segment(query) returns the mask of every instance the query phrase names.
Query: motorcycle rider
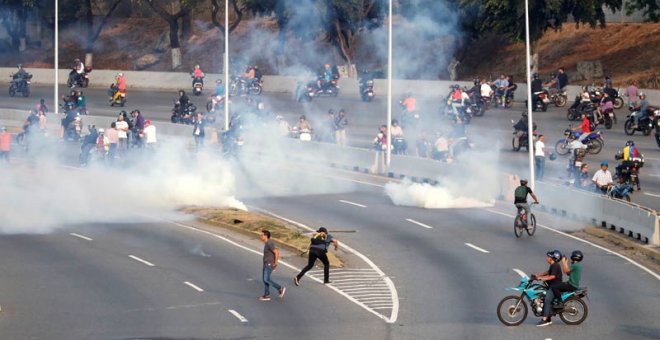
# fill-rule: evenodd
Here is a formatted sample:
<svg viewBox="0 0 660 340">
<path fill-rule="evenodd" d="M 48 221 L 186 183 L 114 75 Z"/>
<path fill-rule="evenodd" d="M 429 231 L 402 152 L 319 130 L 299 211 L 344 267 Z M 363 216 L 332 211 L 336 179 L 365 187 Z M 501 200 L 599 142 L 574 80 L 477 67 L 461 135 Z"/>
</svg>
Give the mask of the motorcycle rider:
<svg viewBox="0 0 660 340">
<path fill-rule="evenodd" d="M 539 99 L 537 93 L 542 92 L 543 90 L 543 84 L 537 73 L 533 73 L 533 79 L 531 84 L 532 100 L 532 110 L 536 110 L 536 105 Z"/>
<path fill-rule="evenodd" d="M 557 86 L 560 91 L 564 89 L 568 84 L 568 77 L 563 67 L 559 67 L 558 69 L 557 82 Z"/>
<path fill-rule="evenodd" d="M 616 168 L 617 177 L 622 177 L 623 170 L 626 168 L 631 168 L 635 159 L 639 160 L 642 156 L 638 150 L 635 146 L 633 140 L 626 141 L 626 146 L 622 149 L 621 153 L 616 155 L 615 158 L 623 160 Z M 638 175 L 636 180 L 637 190 L 641 190 L 639 177 Z"/>
<path fill-rule="evenodd" d="M 331 67 L 331 65 L 326 63 L 318 78 L 317 82 L 317 86 L 318 92 L 322 92 L 326 90 L 328 86 L 331 82 L 333 78 L 333 73 Z"/>
<path fill-rule="evenodd" d="M 301 115 L 299 118 L 298 127 L 299 131 L 304 132 L 302 131 L 309 132 L 312 130 L 310 123 L 307 120 L 305 115 Z"/>
<path fill-rule="evenodd" d="M 508 79 L 505 74 L 501 74 L 500 78 L 495 81 L 494 84 L 495 90 L 494 88 L 495 94 L 495 95 L 499 97 L 500 96 L 506 97 L 510 83 Z"/>
<path fill-rule="evenodd" d="M 224 96 L 225 94 L 225 87 L 221 79 L 217 79 L 216 81 L 215 94 L 211 99 L 211 112 L 214 112 L 216 104 L 219 103 Z"/>
<path fill-rule="evenodd" d="M 203 79 L 205 75 L 199 64 L 196 64 L 193 69 L 191 73 L 193 78 L 191 87 L 192 85 L 193 89 L 196 82 L 200 82 L 203 87 L 204 82 Z"/>
<path fill-rule="evenodd" d="M 529 195 L 533 198 L 535 203 L 538 204 L 539 202 L 536 196 L 532 191 L 527 185 L 528 183 L 527 179 L 520 179 L 520 185 L 514 191 L 514 204 L 517 208 L 521 208 L 525 211 L 525 215 L 524 224 L 527 225 L 527 218 L 531 211 L 529 204 L 527 202 L 527 195 Z"/>
<path fill-rule="evenodd" d="M 60 139 L 63 139 L 66 131 L 68 130 L 69 126 L 75 119 L 78 115 L 79 114 L 77 110 L 78 109 L 74 109 L 74 103 L 72 102 L 67 102 L 65 110 L 65 117 L 61 120 Z"/>
<path fill-rule="evenodd" d="M 581 118 L 581 125 L 575 128 L 572 129 L 575 131 L 580 131 L 581 133 L 580 138 L 579 136 L 578 141 L 582 142 L 585 138 L 591 134 L 591 123 L 586 114 L 582 113 Z"/>
<path fill-rule="evenodd" d="M 21 88 L 20 83 L 21 83 L 28 80 L 27 79 L 29 75 L 29 73 L 24 69 L 22 64 L 18 64 L 16 73 L 13 74 L 12 78 L 12 82 L 14 82 L 16 87 L 20 89 Z"/>
<path fill-rule="evenodd" d="M 190 102 L 189 98 L 186 94 L 184 90 L 180 89 L 178 92 L 179 96 L 178 101 L 177 99 L 179 105 L 178 112 L 179 116 L 183 117 Z"/>
<path fill-rule="evenodd" d="M 549 269 L 545 272 L 534 274 L 531 277 L 532 280 L 544 281 L 548 284 L 549 288 L 546 293 L 543 305 L 543 316 L 537 325 L 539 327 L 547 326 L 552 324 L 550 316 L 550 310 L 553 298 L 554 298 L 553 289 L 561 283 L 562 283 L 562 269 L 560 263 L 563 254 L 557 250 L 556 250 L 546 252 L 546 261 L 550 265 Z"/>
<path fill-rule="evenodd" d="M 638 129 L 639 127 L 639 122 L 644 119 L 645 119 L 649 117 L 647 110 L 648 111 L 649 104 L 646 98 L 646 94 L 644 92 L 640 92 L 639 95 L 640 102 L 640 106 L 635 109 L 638 113 L 634 116 L 635 120 L 633 127 L 634 129 Z"/>
<path fill-rule="evenodd" d="M 481 97 L 485 97 L 489 98 L 493 95 L 493 91 L 489 84 L 487 83 L 485 79 L 481 79 L 480 93 Z M 502 78 L 498 80 L 503 80 L 503 84 L 502 87 L 498 87 L 499 91 L 503 94 L 508 84 L 507 80 Z M 504 75 L 501 76 L 504 77 Z"/>
<path fill-rule="evenodd" d="M 551 74 L 551 78 L 549 82 L 544 84 L 543 87 L 548 88 L 549 92 L 552 93 L 556 92 L 559 90 L 558 86 L 558 82 L 557 75 L 553 73 Z"/>
<path fill-rule="evenodd" d="M 601 168 L 598 171 L 597 170 L 592 178 L 592 181 L 595 186 L 597 190 L 599 190 L 603 193 L 607 192 L 609 186 L 613 184 L 612 174 L 608 169 L 608 161 L 604 161 L 600 163 Z"/>
<path fill-rule="evenodd" d="M 595 117 L 599 120 L 593 122 L 595 123 L 594 124 L 602 120 L 604 120 L 604 115 L 609 114 L 609 112 L 613 111 L 614 107 L 613 101 L 608 92 L 604 91 L 603 94 L 603 98 L 602 98 L 596 111 L 597 117 Z"/>
<path fill-rule="evenodd" d="M 83 91 L 77 91 L 76 95 L 77 99 L 77 101 L 76 105 L 78 109 L 81 113 L 87 114 L 86 103 L 86 98 L 83 93 Z"/>
<path fill-rule="evenodd" d="M 84 65 L 80 59 L 76 58 L 74 61 L 73 70 L 70 72 L 69 77 L 71 83 L 72 83 L 71 87 L 73 88 L 80 81 L 83 76 L 85 70 L 85 66 Z"/>
<path fill-rule="evenodd" d="M 514 148 L 518 148 L 520 144 L 520 139 L 524 134 L 528 133 L 528 116 L 527 111 L 523 111 L 519 120 L 514 126 L 515 133 Z M 533 133 L 535 133 L 537 129 L 537 124 L 533 121 Z"/>
<path fill-rule="evenodd" d="M 583 253 L 579 250 L 574 250 L 571 254 L 570 258 L 571 260 L 570 268 L 566 257 L 562 255 L 561 266 L 564 273 L 569 276 L 568 282 L 563 282 L 556 285 L 552 288 L 552 292 L 555 299 L 552 304 L 561 303 L 561 294 L 564 292 L 571 292 L 580 288 L 580 282 L 582 269 L 582 265 L 581 263 L 584 257 Z"/>
<path fill-rule="evenodd" d="M 88 128 L 89 134 L 85 137 L 81 146 L 80 163 L 81 167 L 87 165 L 89 160 L 89 155 L 92 149 L 97 146 L 98 138 L 98 133 L 96 129 L 95 125 L 89 125 Z"/>
<path fill-rule="evenodd" d="M 247 69 L 245 73 L 243 75 L 244 80 L 245 78 L 247 88 L 251 87 L 253 84 L 255 80 L 256 73 L 255 69 L 253 65 L 250 65 Z"/>
<path fill-rule="evenodd" d="M 125 94 L 126 92 L 126 80 L 123 73 L 119 72 L 116 76 L 115 78 L 116 84 L 116 91 L 115 91 L 113 96 L 110 100 L 111 103 L 116 101 L 120 98 L 121 94 Z"/>
</svg>

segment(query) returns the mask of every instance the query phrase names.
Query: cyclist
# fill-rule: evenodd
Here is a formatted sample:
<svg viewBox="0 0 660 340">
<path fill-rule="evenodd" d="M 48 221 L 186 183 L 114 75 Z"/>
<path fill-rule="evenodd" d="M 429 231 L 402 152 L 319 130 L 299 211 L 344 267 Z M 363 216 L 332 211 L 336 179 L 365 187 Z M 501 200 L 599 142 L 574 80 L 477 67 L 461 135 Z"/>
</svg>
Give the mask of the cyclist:
<svg viewBox="0 0 660 340">
<path fill-rule="evenodd" d="M 537 198 L 530 188 L 527 185 L 528 181 L 525 179 L 520 179 L 520 186 L 515 189 L 514 194 L 514 205 L 518 208 L 522 208 L 525 212 L 525 217 L 523 221 L 524 224 L 527 225 L 527 217 L 530 213 L 530 207 L 527 201 L 527 195 L 529 194 L 533 198 L 535 203 L 537 204 L 539 203 Z"/>
</svg>

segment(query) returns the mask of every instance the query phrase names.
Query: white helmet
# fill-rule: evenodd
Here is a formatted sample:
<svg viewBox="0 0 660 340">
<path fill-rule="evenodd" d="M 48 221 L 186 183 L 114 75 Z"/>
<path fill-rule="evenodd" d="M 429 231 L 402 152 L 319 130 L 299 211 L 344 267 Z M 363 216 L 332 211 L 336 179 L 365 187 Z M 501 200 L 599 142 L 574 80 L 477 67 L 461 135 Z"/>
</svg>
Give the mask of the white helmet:
<svg viewBox="0 0 660 340">
<path fill-rule="evenodd" d="M 124 73 L 120 72 L 116 75 L 120 77 L 124 75 L 122 74 Z"/>
<path fill-rule="evenodd" d="M 98 133 L 100 134 L 104 133 L 104 129 L 103 128 L 99 128 L 101 129 L 98 129 Z"/>
</svg>

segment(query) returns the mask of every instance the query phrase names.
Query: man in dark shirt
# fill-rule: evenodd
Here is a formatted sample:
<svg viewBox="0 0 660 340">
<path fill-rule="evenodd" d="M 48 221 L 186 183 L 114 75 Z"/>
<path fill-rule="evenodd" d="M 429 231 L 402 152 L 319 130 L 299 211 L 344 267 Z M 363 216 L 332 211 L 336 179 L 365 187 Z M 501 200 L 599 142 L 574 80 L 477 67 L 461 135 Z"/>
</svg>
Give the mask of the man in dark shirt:
<svg viewBox="0 0 660 340">
<path fill-rule="evenodd" d="M 564 88 L 564 87 L 568 85 L 568 77 L 563 67 L 560 67 L 558 70 L 557 82 L 559 91 L 560 90 Z"/>
<path fill-rule="evenodd" d="M 531 85 L 532 99 L 532 110 L 535 110 L 537 101 L 538 101 L 538 95 L 534 93 L 541 92 L 543 89 L 543 84 L 541 78 L 540 80 L 538 74 L 534 73 L 533 78 Z"/>
<path fill-rule="evenodd" d="M 294 285 L 299 286 L 299 282 L 305 274 L 308 271 L 313 268 L 316 259 L 320 259 L 324 266 L 324 284 L 329 284 L 329 261 L 327 255 L 327 251 L 330 244 L 334 244 L 335 252 L 338 248 L 338 241 L 329 233 L 325 227 L 320 227 L 311 239 L 309 249 L 308 265 L 302 269 L 300 273 L 294 277 Z"/>
<path fill-rule="evenodd" d="M 530 207 L 527 201 L 527 194 L 531 195 L 537 205 L 539 203 L 537 198 L 530 188 L 527 185 L 528 181 L 525 179 L 520 179 L 520 186 L 515 189 L 514 194 L 514 204 L 516 207 L 524 209 L 525 213 L 525 220 L 523 221 L 527 226 L 527 217 L 530 213 Z"/>
<path fill-rule="evenodd" d="M 548 271 L 532 275 L 532 279 L 546 282 L 549 287 L 546 293 L 543 306 L 543 317 L 536 326 L 540 327 L 546 326 L 552 324 L 550 316 L 550 310 L 552 302 L 554 298 L 553 290 L 552 288 L 562 283 L 562 269 L 560 263 L 563 255 L 557 250 L 546 252 L 546 260 L 550 266 Z"/>
<path fill-rule="evenodd" d="M 263 262 L 262 279 L 265 286 L 264 295 L 258 298 L 262 301 L 269 301 L 271 300 L 269 287 L 272 286 L 278 290 L 280 299 L 285 295 L 286 288 L 280 285 L 271 279 L 272 272 L 277 269 L 279 258 L 279 250 L 270 238 L 272 234 L 267 230 L 262 230 L 260 237 L 264 243 L 263 258 Z"/>
</svg>

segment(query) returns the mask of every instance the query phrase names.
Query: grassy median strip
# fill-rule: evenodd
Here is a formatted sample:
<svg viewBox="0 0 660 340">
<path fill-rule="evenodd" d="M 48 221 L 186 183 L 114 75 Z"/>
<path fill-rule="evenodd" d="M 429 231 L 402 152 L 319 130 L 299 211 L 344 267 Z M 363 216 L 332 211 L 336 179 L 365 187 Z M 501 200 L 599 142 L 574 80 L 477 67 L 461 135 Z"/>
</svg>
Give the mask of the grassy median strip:
<svg viewBox="0 0 660 340">
<path fill-rule="evenodd" d="M 261 234 L 261 230 L 266 229 L 271 232 L 271 239 L 279 245 L 293 251 L 301 256 L 306 256 L 310 240 L 312 234 L 297 227 L 279 220 L 252 212 L 248 212 L 236 209 L 222 208 L 194 207 L 187 207 L 182 209 L 183 212 L 196 216 L 199 221 L 209 225 L 220 227 L 240 232 L 246 235 L 257 237 Z M 328 257 L 331 267 L 344 267 L 342 262 L 332 251 L 328 251 Z"/>
</svg>

